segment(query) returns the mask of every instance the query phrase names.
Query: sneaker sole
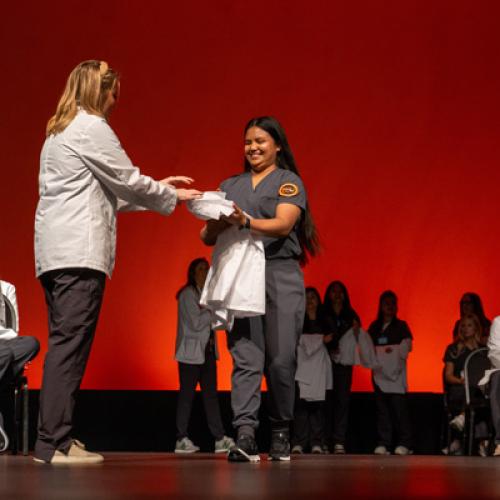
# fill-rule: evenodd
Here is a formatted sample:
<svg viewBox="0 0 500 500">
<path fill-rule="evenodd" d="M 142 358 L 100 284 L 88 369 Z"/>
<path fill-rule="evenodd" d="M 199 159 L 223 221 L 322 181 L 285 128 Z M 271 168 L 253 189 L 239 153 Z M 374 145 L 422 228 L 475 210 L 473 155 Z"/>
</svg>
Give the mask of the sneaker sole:
<svg viewBox="0 0 500 500">
<path fill-rule="evenodd" d="M 268 461 L 284 461 L 288 462 L 291 460 L 290 456 L 281 456 L 277 457 L 269 455 L 268 457 Z"/>
<path fill-rule="evenodd" d="M 226 449 L 220 450 L 220 449 L 218 450 L 214 450 L 214 453 L 218 454 L 227 453 L 231 450 L 230 449 Z"/>
<path fill-rule="evenodd" d="M 231 459 L 233 458 L 229 457 L 229 461 L 232 462 L 243 462 L 245 461 L 255 463 L 260 462 L 260 455 L 250 455 L 240 448 L 236 448 L 234 451 L 238 453 L 240 457 L 244 457 L 244 460 L 239 460 L 237 459 L 238 455 L 236 455 L 235 459 Z"/>
<path fill-rule="evenodd" d="M 174 450 L 174 453 L 179 454 L 190 454 L 195 453 L 199 451 L 199 449 L 197 450 L 176 450 L 178 449 Z"/>
</svg>

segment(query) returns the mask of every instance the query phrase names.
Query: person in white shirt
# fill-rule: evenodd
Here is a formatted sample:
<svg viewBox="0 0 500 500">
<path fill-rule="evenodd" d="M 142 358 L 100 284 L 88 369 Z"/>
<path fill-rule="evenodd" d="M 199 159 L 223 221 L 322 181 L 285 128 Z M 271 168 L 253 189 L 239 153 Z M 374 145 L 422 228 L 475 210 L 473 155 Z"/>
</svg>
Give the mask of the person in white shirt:
<svg viewBox="0 0 500 500">
<path fill-rule="evenodd" d="M 177 427 L 177 438 L 175 453 L 184 454 L 199 451 L 199 447 L 195 446 L 188 436 L 188 426 L 196 388 L 199 382 L 209 429 L 215 439 L 215 453 L 225 453 L 234 445 L 234 441 L 225 435 L 221 417 L 217 393 L 217 373 L 216 362 L 219 358 L 215 334 L 210 328 L 211 320 L 211 312 L 200 307 L 200 294 L 206 279 L 209 265 L 205 258 L 197 258 L 192 261 L 188 267 L 187 282 L 178 292 L 176 296 L 178 303 L 178 319 L 175 357 L 178 362 L 180 388 L 177 403 L 176 423 Z"/>
<path fill-rule="evenodd" d="M 35 337 L 29 336 L 19 336 L 19 314 L 18 310 L 16 290 L 14 285 L 6 281 L 0 280 L 0 388 L 4 387 L 10 382 L 14 380 L 23 372 L 24 366 L 28 363 L 38 354 L 40 346 L 38 341 Z M 4 451 L 8 448 L 9 442 L 7 434 L 4 428 L 2 415 L 0 412 L 0 452 Z"/>
<path fill-rule="evenodd" d="M 174 184 L 193 182 L 189 177 L 171 177 L 157 181 L 143 174 L 130 160 L 107 121 L 119 95 L 120 85 L 118 74 L 103 61 L 89 60 L 79 64 L 70 74 L 54 115 L 49 121 L 40 160 L 39 199 L 35 219 L 35 252 L 36 274 L 44 288 L 49 320 L 49 347 L 45 360 L 40 400 L 38 435 L 34 456 L 35 461 L 50 463 L 93 463 L 103 461 L 102 455 L 86 451 L 83 445 L 71 437 L 75 393 L 79 388 L 88 359 L 103 297 L 106 275 L 111 276 L 114 265 L 116 237 L 116 210 L 153 210 L 164 215 L 172 214 L 178 201 L 193 199 L 202 195 L 198 190 L 175 189 Z"/>
</svg>

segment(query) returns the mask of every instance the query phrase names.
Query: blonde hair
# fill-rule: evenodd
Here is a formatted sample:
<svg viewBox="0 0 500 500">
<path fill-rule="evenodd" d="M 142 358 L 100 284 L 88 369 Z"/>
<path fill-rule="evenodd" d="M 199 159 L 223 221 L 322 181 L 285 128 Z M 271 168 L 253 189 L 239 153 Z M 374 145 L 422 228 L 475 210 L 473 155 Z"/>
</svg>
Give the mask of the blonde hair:
<svg viewBox="0 0 500 500">
<path fill-rule="evenodd" d="M 65 88 L 56 108 L 56 113 L 48 120 L 46 131 L 46 135 L 57 134 L 61 132 L 69 125 L 76 115 L 79 107 L 91 114 L 103 116 L 103 107 L 108 92 L 113 91 L 119 79 L 119 75 L 103 61 L 93 60 L 89 60 L 81 63 L 73 69 L 68 78 Z"/>
<path fill-rule="evenodd" d="M 475 331 L 474 338 L 476 344 L 475 348 L 479 347 L 482 333 L 483 329 L 480 321 L 477 315 L 470 313 L 472 314 L 465 314 L 460 320 L 457 338 L 456 343 L 458 348 L 458 352 L 461 352 L 465 346 L 466 340 L 463 334 L 462 326 L 465 320 L 470 320 L 474 323 L 475 327 Z"/>
</svg>

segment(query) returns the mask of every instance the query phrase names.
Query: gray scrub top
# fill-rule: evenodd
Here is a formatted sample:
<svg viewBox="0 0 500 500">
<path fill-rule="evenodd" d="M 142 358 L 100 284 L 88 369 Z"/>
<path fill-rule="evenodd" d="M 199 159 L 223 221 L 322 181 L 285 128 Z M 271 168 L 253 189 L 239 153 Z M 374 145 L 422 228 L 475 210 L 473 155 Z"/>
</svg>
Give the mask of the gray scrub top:
<svg viewBox="0 0 500 500">
<path fill-rule="evenodd" d="M 306 209 L 307 197 L 301 178 L 296 174 L 287 170 L 278 168 L 269 174 L 253 189 L 251 177 L 251 173 L 247 172 L 230 178 L 222 182 L 220 189 L 227 193 L 227 199 L 233 201 L 243 210 L 251 216 L 260 219 L 269 219 L 275 217 L 277 205 L 283 203 L 293 204 L 301 208 L 302 212 Z M 299 258 L 302 253 L 297 233 L 298 227 L 298 222 L 287 237 L 281 238 L 263 236 L 266 259 Z"/>
</svg>

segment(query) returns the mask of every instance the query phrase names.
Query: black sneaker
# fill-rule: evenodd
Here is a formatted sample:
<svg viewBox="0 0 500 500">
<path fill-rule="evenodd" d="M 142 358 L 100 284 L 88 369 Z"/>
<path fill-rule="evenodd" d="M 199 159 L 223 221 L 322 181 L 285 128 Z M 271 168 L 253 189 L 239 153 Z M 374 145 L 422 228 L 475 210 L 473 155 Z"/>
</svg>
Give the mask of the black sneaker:
<svg viewBox="0 0 500 500">
<path fill-rule="evenodd" d="M 260 457 L 258 451 L 257 445 L 254 438 L 248 435 L 241 435 L 237 440 L 236 444 L 230 448 L 228 455 L 228 461 L 233 462 L 260 462 Z"/>
<path fill-rule="evenodd" d="M 272 431 L 271 445 L 269 453 L 268 460 L 279 461 L 290 461 L 290 448 L 289 433 L 286 431 Z"/>
</svg>

